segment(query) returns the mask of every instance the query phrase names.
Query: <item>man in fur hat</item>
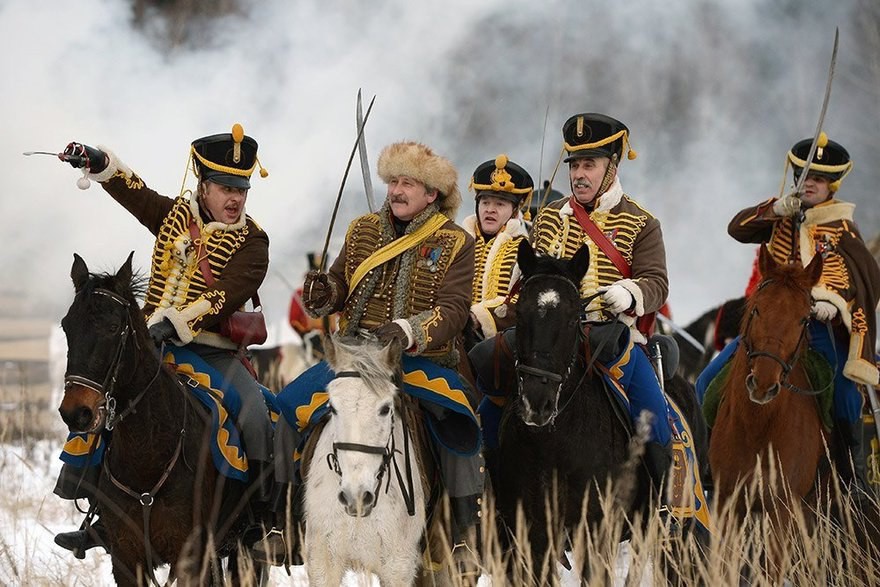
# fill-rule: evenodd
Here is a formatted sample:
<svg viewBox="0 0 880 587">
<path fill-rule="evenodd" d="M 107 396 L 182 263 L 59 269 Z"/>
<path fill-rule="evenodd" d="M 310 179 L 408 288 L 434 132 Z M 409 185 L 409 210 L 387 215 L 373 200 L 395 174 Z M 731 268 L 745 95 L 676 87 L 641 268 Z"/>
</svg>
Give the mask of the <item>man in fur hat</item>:
<svg viewBox="0 0 880 587">
<path fill-rule="evenodd" d="M 874 311 L 880 298 L 880 269 L 863 240 L 853 219 L 855 205 L 834 198 L 839 186 L 853 166 L 849 153 L 843 146 L 820 133 L 814 157 L 808 164 L 807 159 L 813 140 L 809 138 L 797 142 L 786 155 L 786 167 L 792 165 L 795 185 L 803 172 L 808 173 L 801 193 L 791 193 L 779 198 L 773 198 L 740 211 L 728 225 L 729 235 L 743 243 L 765 243 L 774 259 L 780 263 L 794 261 L 805 268 L 817 253 L 824 258 L 821 280 L 812 290 L 813 308 L 809 328 L 809 346 L 822 354 L 835 370 L 833 403 L 834 429 L 833 455 L 840 478 L 845 485 L 862 489 L 867 488 L 861 416 L 864 400 L 856 384 L 878 385 L 878 370 L 875 360 L 876 316 Z M 702 399 L 709 384 L 733 355 L 738 345 L 739 339 L 730 343 L 706 368 L 697 380 L 697 395 Z"/>
<path fill-rule="evenodd" d="M 624 332 L 609 345 L 618 349 L 617 357 L 629 356 L 626 366 L 610 372 L 626 372 L 630 415 L 635 422 L 645 410 L 651 417 L 651 433 L 645 448 L 644 462 L 652 479 L 659 486 L 671 463 L 671 434 L 665 398 L 644 347 L 651 330 L 650 319 L 666 302 L 668 287 L 664 242 L 659 221 L 624 192 L 618 177 L 618 167 L 624 155 L 633 160 L 636 154 L 630 149 L 628 128 L 618 120 L 602 114 L 587 113 L 571 116 L 563 126 L 564 146 L 568 156 L 571 197 L 549 203 L 539 213 L 532 229 L 532 242 L 537 252 L 558 258 L 571 258 L 584 244 L 590 248 L 590 264 L 581 284 L 581 297 L 601 293 L 586 308 L 586 321 L 616 323 Z M 633 353 L 625 352 L 634 345 Z"/>
<path fill-rule="evenodd" d="M 323 316 L 340 311 L 339 328 L 343 335 L 373 334 L 384 345 L 396 340 L 404 351 L 402 367 L 406 392 L 408 357 L 428 358 L 439 376 L 445 377 L 451 389 L 473 403 L 471 392 L 458 376 L 460 336 L 468 319 L 474 270 L 474 239 L 453 221 L 461 200 L 457 184 L 457 174 L 451 163 L 421 143 L 401 141 L 385 148 L 378 159 L 378 174 L 388 184 L 386 201 L 379 211 L 356 218 L 348 228 L 343 249 L 327 273 L 310 271 L 303 287 L 303 304 L 312 315 Z M 455 406 L 459 413 L 445 407 L 434 429 L 440 437 L 458 417 L 468 418 L 474 434 L 468 439 L 445 438 L 445 442 L 462 444 L 454 450 L 438 450 L 444 486 L 452 501 L 454 542 L 464 551 L 472 550 L 476 543 L 466 541 L 477 521 L 483 484 L 479 431 L 471 405 Z M 291 454 L 326 406 L 312 404 L 313 394 L 322 391 L 326 381 L 316 381 L 313 375 L 330 370 L 322 363 L 309 370 L 278 394 L 284 418 L 279 420 L 276 436 L 276 450 L 282 454 Z M 288 471 L 279 471 L 280 493 L 297 492 L 299 485 L 292 461 Z M 438 415 L 423 402 L 428 418 Z M 293 497 L 294 516 L 297 512 L 299 498 Z M 277 542 L 277 535 L 268 537 L 267 543 Z"/>
<path fill-rule="evenodd" d="M 233 386 L 242 403 L 236 420 L 247 448 L 249 479 L 271 478 L 273 441 L 272 423 L 261 390 L 244 363 L 242 341 L 233 340 L 222 322 L 255 296 L 268 268 L 268 237 L 261 227 L 244 212 L 252 173 L 258 165 L 256 140 L 245 135 L 241 125 L 234 125 L 231 132 L 195 139 L 190 148 L 190 161 L 199 181 L 195 192 L 173 199 L 156 193 L 115 154 L 102 146 L 98 148 L 71 142 L 65 150 L 72 166 L 84 169 L 78 185 L 87 189 L 90 180 L 95 181 L 156 237 L 149 282 L 143 309 L 151 336 L 157 344 L 166 343 L 165 353 L 192 352 L 225 379 L 217 385 Z M 59 534 L 54 541 L 81 559 L 84 551 L 99 544 L 103 528 L 99 520 L 90 527 L 86 523 L 80 531 Z M 54 492 L 63 498 L 76 499 L 87 483 L 80 483 L 82 469 L 64 465 Z M 200 264 L 200 249 L 193 244 L 196 234 L 203 242 L 207 263 Z M 211 273 L 210 278 L 202 274 L 206 267 Z"/>
</svg>

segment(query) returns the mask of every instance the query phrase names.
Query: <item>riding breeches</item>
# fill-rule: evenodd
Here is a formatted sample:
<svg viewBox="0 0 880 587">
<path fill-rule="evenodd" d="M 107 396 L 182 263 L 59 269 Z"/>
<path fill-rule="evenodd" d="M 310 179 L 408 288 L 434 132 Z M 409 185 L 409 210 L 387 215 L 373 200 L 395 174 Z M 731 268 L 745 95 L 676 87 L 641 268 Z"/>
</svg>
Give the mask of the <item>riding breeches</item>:
<svg viewBox="0 0 880 587">
<path fill-rule="evenodd" d="M 236 421 L 241 432 L 248 460 L 267 462 L 271 462 L 273 446 L 273 431 L 271 418 L 262 393 L 256 381 L 233 351 L 192 343 L 186 346 L 221 373 L 226 384 L 235 388 L 241 400 L 240 410 Z"/>
</svg>

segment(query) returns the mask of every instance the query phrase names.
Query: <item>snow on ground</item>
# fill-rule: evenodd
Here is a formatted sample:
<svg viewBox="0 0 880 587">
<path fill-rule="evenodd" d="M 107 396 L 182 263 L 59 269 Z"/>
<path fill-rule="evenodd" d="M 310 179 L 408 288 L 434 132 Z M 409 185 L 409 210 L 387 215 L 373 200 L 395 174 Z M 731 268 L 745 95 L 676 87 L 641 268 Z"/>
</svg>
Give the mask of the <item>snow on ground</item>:
<svg viewBox="0 0 880 587">
<path fill-rule="evenodd" d="M 55 533 L 77 529 L 83 518 L 70 501 L 63 500 L 51 493 L 62 462 L 58 461 L 59 443 L 47 440 L 30 443 L 26 446 L 0 444 L 0 586 L 11 585 L 96 586 L 113 585 L 110 558 L 101 548 L 90 550 L 82 561 L 77 559 L 53 543 Z M 272 568 L 269 585 L 306 586 L 308 582 L 304 567 L 294 567 L 289 577 L 282 568 Z M 615 584 L 623 585 L 628 552 L 624 544 L 617 566 L 618 576 Z M 350 573 L 346 576 L 345 585 L 368 585 L 363 576 Z M 563 570 L 562 585 L 578 585 L 577 577 Z M 492 585 L 485 576 L 480 582 L 481 587 Z M 161 582 L 167 573 L 157 571 L 157 577 Z M 650 584 L 648 575 L 642 583 Z M 372 585 L 379 585 L 374 577 Z"/>
</svg>

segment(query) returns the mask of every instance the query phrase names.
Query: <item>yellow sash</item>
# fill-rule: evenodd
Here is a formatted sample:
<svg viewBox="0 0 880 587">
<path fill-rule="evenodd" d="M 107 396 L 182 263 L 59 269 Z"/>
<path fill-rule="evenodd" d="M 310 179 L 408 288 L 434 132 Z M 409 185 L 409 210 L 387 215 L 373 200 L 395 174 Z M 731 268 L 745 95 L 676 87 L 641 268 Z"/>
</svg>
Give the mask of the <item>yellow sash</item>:
<svg viewBox="0 0 880 587">
<path fill-rule="evenodd" d="M 400 238 L 396 239 L 374 252 L 357 267 L 350 278 L 349 289 L 349 298 L 360 282 L 368 272 L 421 243 L 448 221 L 448 217 L 438 212 L 429 218 L 423 226 L 411 233 Z"/>
</svg>

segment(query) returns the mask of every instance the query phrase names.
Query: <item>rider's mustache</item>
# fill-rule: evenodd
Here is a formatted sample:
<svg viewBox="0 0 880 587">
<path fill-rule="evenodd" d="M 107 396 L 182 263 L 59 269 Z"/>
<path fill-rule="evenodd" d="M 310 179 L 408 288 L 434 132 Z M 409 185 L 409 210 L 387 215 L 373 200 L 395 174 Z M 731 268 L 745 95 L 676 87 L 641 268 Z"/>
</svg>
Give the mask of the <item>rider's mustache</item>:
<svg viewBox="0 0 880 587">
<path fill-rule="evenodd" d="M 576 180 L 573 184 L 574 189 L 575 188 L 581 188 L 588 189 L 592 187 L 591 183 L 585 180 Z"/>
</svg>

